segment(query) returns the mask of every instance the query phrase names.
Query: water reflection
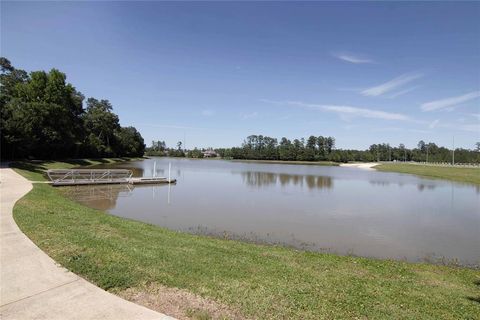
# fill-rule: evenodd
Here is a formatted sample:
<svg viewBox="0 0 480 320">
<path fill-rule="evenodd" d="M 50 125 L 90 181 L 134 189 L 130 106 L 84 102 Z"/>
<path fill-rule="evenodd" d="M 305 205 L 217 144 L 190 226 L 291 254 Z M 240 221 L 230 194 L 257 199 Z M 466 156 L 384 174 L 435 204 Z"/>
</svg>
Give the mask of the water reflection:
<svg viewBox="0 0 480 320">
<path fill-rule="evenodd" d="M 403 183 L 393 183 L 389 181 L 385 180 L 369 180 L 369 182 L 372 186 L 387 187 L 393 184 L 393 185 L 397 185 L 401 187 L 405 184 Z M 424 182 L 418 182 L 420 183 L 416 183 L 417 189 L 418 191 L 431 190 L 435 189 L 436 185 L 432 183 L 433 184 L 422 183 Z"/>
<path fill-rule="evenodd" d="M 431 185 L 421 183 L 417 185 L 417 189 L 420 191 L 422 191 L 426 189 L 427 190 L 431 190 L 435 189 L 435 185 L 429 184 Z"/>
<path fill-rule="evenodd" d="M 112 185 L 91 185 L 87 186 L 83 185 L 77 186 L 71 186 L 59 188 L 64 195 L 81 203 L 89 205 L 101 210 L 106 210 L 114 208 L 116 206 L 118 197 L 124 197 L 131 196 L 134 188 L 134 185 L 124 184 L 116 184 Z"/>
<path fill-rule="evenodd" d="M 331 189 L 333 186 L 333 181 L 331 177 L 327 176 L 304 175 L 286 174 L 269 172 L 255 171 L 244 171 L 242 172 L 232 172 L 232 173 L 241 175 L 243 182 L 249 186 L 259 188 L 279 184 L 284 187 L 290 185 L 303 187 L 304 186 L 311 190 L 314 189 Z"/>
</svg>

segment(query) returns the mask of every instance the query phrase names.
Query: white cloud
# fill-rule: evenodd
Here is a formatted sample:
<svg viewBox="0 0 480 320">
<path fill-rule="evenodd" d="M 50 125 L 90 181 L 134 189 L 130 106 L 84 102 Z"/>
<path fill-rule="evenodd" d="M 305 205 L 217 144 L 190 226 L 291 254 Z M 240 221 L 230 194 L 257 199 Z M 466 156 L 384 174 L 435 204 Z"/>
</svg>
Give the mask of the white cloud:
<svg viewBox="0 0 480 320">
<path fill-rule="evenodd" d="M 474 91 L 460 96 L 452 97 L 428 102 L 424 103 L 420 106 L 423 111 L 430 111 L 453 107 L 461 103 L 469 101 L 474 99 L 480 97 L 480 91 Z"/>
<path fill-rule="evenodd" d="M 478 134 L 480 134 L 480 123 L 472 124 L 467 124 L 449 123 L 441 123 L 443 124 L 439 124 L 438 127 L 447 128 L 455 130 L 459 130 L 464 131 L 474 132 Z"/>
<path fill-rule="evenodd" d="M 361 91 L 361 94 L 368 96 L 379 96 L 392 91 L 410 82 L 419 78 L 423 77 L 423 74 L 419 73 L 411 73 L 407 74 L 404 74 L 389 81 L 385 83 Z"/>
<path fill-rule="evenodd" d="M 333 56 L 341 60 L 352 63 L 357 64 L 374 63 L 374 61 L 370 59 L 360 56 L 352 54 L 346 53 L 333 53 Z"/>
<path fill-rule="evenodd" d="M 440 120 L 438 119 L 437 119 L 433 121 L 429 124 L 429 128 L 432 129 L 433 129 L 439 124 Z"/>
<path fill-rule="evenodd" d="M 480 113 L 476 114 L 469 114 L 478 120 L 480 121 Z"/>
<path fill-rule="evenodd" d="M 476 132 L 477 134 L 480 133 L 480 124 L 476 123 L 478 124 L 469 124 L 461 125 L 456 128 L 460 128 L 458 129 L 465 131 Z"/>
<path fill-rule="evenodd" d="M 418 88 L 420 86 L 414 86 L 394 93 L 387 97 L 392 99 L 405 94 L 414 90 Z"/>
<path fill-rule="evenodd" d="M 202 116 L 204 116 L 209 117 L 214 115 L 215 113 L 215 111 L 210 109 L 205 109 L 201 111 Z"/>
<path fill-rule="evenodd" d="M 388 120 L 396 120 L 403 121 L 410 120 L 408 116 L 402 114 L 396 113 L 386 112 L 378 110 L 364 108 L 360 108 L 351 106 L 337 105 L 331 105 L 311 104 L 305 103 L 298 101 L 275 101 L 263 99 L 261 101 L 276 104 L 282 104 L 306 108 L 310 109 L 336 113 L 342 117 L 348 116 L 351 117 L 358 117 L 379 119 Z"/>
<path fill-rule="evenodd" d="M 350 106 L 328 105 L 322 105 L 318 107 L 322 109 L 322 110 L 334 112 L 340 114 L 345 114 L 349 115 L 362 117 L 367 118 L 372 118 L 388 120 L 408 120 L 409 118 L 405 115 L 397 113 L 393 113 L 363 108 L 359 108 Z"/>
<path fill-rule="evenodd" d="M 253 119 L 257 118 L 259 114 L 257 113 L 259 112 L 253 112 L 251 113 L 243 114 L 242 117 L 242 119 L 246 120 L 249 119 Z"/>
</svg>

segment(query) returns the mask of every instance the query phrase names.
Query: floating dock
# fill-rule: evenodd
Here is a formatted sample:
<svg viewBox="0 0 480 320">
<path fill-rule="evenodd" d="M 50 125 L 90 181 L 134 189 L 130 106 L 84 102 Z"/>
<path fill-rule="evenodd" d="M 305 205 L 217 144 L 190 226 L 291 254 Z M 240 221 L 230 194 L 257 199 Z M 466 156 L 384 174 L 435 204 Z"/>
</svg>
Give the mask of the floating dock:
<svg viewBox="0 0 480 320">
<path fill-rule="evenodd" d="M 112 184 L 132 184 L 136 185 L 145 184 L 165 184 L 176 183 L 176 179 L 168 179 L 164 177 L 138 177 L 140 178 L 133 177 L 133 171 L 126 169 L 48 169 L 47 174 L 53 186 L 91 185 Z"/>
<path fill-rule="evenodd" d="M 152 184 L 171 183 L 176 183 L 176 181 L 177 180 L 173 179 L 170 180 L 164 177 L 150 177 L 146 178 L 131 178 L 129 182 L 130 183 L 135 185 L 138 184 Z"/>
</svg>

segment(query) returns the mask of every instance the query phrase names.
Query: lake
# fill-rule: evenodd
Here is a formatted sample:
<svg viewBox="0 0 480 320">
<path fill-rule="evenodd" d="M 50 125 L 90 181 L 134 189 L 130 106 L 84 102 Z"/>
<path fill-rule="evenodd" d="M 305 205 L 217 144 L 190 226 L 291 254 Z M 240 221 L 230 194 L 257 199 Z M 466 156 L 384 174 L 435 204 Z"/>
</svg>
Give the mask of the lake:
<svg viewBox="0 0 480 320">
<path fill-rule="evenodd" d="M 138 186 L 114 185 L 62 187 L 63 192 L 73 199 L 90 207 L 104 210 L 113 215 L 137 220 L 176 230 L 225 238 L 289 246 L 299 249 L 370 257 L 441 263 L 458 263 L 464 265 L 480 265 L 480 186 L 422 178 L 412 175 L 382 172 L 353 168 L 329 166 L 277 164 L 215 160 L 153 158 L 148 160 L 127 162 L 103 167 L 132 169 L 136 177 L 153 175 L 154 161 L 156 161 L 157 176 L 168 176 L 168 163 L 172 165 L 171 177 L 177 179 L 177 185 L 148 185 Z"/>
</svg>

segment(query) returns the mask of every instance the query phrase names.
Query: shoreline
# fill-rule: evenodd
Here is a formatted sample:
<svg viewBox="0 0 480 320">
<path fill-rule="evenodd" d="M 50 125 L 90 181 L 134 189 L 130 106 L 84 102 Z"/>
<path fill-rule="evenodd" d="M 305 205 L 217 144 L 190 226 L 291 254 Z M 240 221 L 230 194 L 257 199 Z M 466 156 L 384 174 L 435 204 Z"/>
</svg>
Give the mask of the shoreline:
<svg viewBox="0 0 480 320">
<path fill-rule="evenodd" d="M 376 170 L 373 168 L 381 164 L 377 162 L 366 162 L 362 163 L 358 162 L 360 163 L 344 163 L 340 164 L 340 167 L 344 167 L 357 168 L 365 170 Z"/>
</svg>

